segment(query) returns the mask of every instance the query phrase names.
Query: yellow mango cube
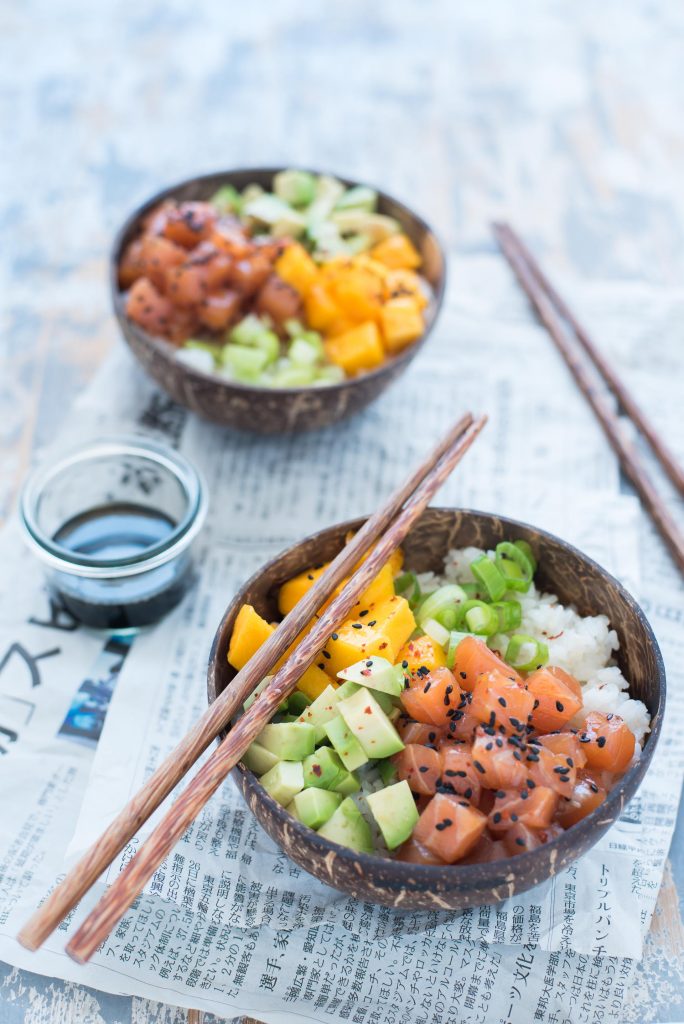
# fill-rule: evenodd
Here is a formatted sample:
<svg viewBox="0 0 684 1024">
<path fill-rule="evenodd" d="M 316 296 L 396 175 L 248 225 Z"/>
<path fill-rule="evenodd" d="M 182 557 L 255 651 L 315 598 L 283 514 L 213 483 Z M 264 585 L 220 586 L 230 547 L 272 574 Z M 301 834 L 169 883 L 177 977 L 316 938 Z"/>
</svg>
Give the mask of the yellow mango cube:
<svg viewBox="0 0 684 1024">
<path fill-rule="evenodd" d="M 308 326 L 315 330 L 326 331 L 332 323 L 339 320 L 342 314 L 330 293 L 329 289 L 322 284 L 314 283 L 309 289 L 304 301 L 305 310 Z"/>
<path fill-rule="evenodd" d="M 407 269 L 387 270 L 385 281 L 385 299 L 408 297 L 413 299 L 421 310 L 428 305 L 429 299 L 427 287 L 416 273 Z"/>
<path fill-rule="evenodd" d="M 275 263 L 275 269 L 279 277 L 287 283 L 302 295 L 306 295 L 318 278 L 318 267 L 307 251 L 298 242 L 287 246 L 285 250 Z"/>
<path fill-rule="evenodd" d="M 421 312 L 414 299 L 407 297 L 391 299 L 381 308 L 380 319 L 385 349 L 391 354 L 395 354 L 410 344 L 424 333 L 424 325 Z"/>
<path fill-rule="evenodd" d="M 275 627 L 262 618 L 251 605 L 243 605 L 236 618 L 230 643 L 227 660 L 236 669 L 241 669 L 274 631 Z M 315 662 L 306 670 L 298 681 L 297 688 L 314 700 L 332 681 Z M 280 667 L 301 638 L 311 628 L 310 624 L 276 665 Z"/>
<path fill-rule="evenodd" d="M 370 607 L 367 616 L 348 619 L 333 633 L 325 648 L 330 657 L 326 661 L 326 671 L 335 674 L 365 657 L 380 655 L 394 662 L 399 651 L 415 628 L 415 620 L 406 600 L 396 595 Z"/>
<path fill-rule="evenodd" d="M 312 568 L 292 578 L 281 585 L 278 595 L 278 609 L 283 616 L 287 615 L 298 602 L 308 591 L 325 571 L 329 563 L 325 564 L 316 569 Z"/>
<path fill-rule="evenodd" d="M 446 656 L 443 648 L 428 636 L 424 635 L 413 640 L 407 641 L 397 655 L 397 662 L 406 662 L 408 670 L 414 675 L 420 667 L 425 667 L 430 671 L 446 665 Z"/>
<path fill-rule="evenodd" d="M 372 258 L 393 269 L 414 269 L 420 266 L 421 258 L 415 247 L 406 235 L 399 233 L 390 236 L 373 247 L 370 254 Z"/>
<path fill-rule="evenodd" d="M 382 364 L 385 357 L 378 327 L 374 321 L 367 321 L 348 331 L 326 340 L 325 344 L 326 354 L 331 362 L 342 367 L 346 374 L 352 376 L 363 371 L 371 370 Z"/>
<path fill-rule="evenodd" d="M 400 573 L 404 563 L 404 556 L 403 549 L 400 547 L 395 549 L 389 558 L 386 564 L 390 566 L 393 578 Z M 355 531 L 349 531 L 345 538 L 345 543 L 349 543 L 355 535 Z M 358 564 L 361 564 L 369 555 L 365 555 Z"/>
<path fill-rule="evenodd" d="M 360 323 L 372 319 L 377 319 L 380 311 L 380 306 L 384 296 L 382 284 L 376 276 L 362 268 L 345 268 L 332 282 L 332 287 L 334 298 L 344 317 L 356 323 Z"/>
</svg>

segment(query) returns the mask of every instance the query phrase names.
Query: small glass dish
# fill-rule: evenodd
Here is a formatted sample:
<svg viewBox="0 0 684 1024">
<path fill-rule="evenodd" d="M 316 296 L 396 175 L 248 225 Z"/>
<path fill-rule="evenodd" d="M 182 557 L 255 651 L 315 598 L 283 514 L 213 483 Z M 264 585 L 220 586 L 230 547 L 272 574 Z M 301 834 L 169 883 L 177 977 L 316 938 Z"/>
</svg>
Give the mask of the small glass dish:
<svg viewBox="0 0 684 1024">
<path fill-rule="evenodd" d="M 206 490 L 194 466 L 172 449 L 144 437 L 104 438 L 36 469 L 24 484 L 19 510 L 28 544 L 45 566 L 49 587 L 66 610 L 86 625 L 112 631 L 133 630 L 155 623 L 180 600 L 192 580 L 191 545 L 203 524 L 207 510 Z"/>
</svg>

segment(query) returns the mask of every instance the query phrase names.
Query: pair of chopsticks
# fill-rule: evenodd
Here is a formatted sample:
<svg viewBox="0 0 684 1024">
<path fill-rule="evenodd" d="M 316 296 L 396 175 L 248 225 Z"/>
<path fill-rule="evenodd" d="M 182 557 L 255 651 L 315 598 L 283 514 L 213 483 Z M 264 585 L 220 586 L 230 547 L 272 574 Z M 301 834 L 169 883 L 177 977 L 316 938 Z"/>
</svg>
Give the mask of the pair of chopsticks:
<svg viewBox="0 0 684 1024">
<path fill-rule="evenodd" d="M 647 440 L 654 454 L 680 496 L 684 498 L 684 471 L 628 390 L 545 275 L 526 246 L 510 226 L 504 223 L 493 224 L 493 231 L 499 245 L 532 305 L 540 321 L 544 325 L 598 419 L 623 468 L 660 533 L 681 573 L 684 574 L 684 536 L 678 527 L 634 447 L 625 437 L 607 394 L 597 391 L 590 372 L 577 347 L 568 339 L 568 328 L 634 425 Z"/>
<path fill-rule="evenodd" d="M 36 950 L 76 905 L 240 709 L 245 700 L 307 626 L 345 577 L 353 575 L 255 701 L 237 722 L 189 783 L 73 936 L 65 949 L 77 962 L 86 962 L 120 919 L 145 884 L 227 776 L 320 651 L 394 550 L 400 545 L 419 516 L 480 433 L 487 419 L 464 415 L 410 477 L 364 525 L 336 557 L 325 572 L 142 787 L 21 930 L 17 939 L 29 949 Z"/>
</svg>

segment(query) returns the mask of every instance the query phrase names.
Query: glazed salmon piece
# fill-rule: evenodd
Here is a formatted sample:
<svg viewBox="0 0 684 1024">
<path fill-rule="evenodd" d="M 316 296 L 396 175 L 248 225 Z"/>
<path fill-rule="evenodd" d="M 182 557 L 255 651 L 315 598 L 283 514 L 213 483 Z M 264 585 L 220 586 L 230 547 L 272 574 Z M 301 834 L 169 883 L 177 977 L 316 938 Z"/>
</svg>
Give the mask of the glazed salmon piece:
<svg viewBox="0 0 684 1024">
<path fill-rule="evenodd" d="M 552 822 L 558 803 L 559 797 L 554 791 L 546 787 L 536 786 L 530 789 L 498 791 L 493 808 L 488 817 L 488 827 L 493 832 L 503 832 L 509 829 L 518 821 L 529 828 L 540 829 L 547 828 Z"/>
<path fill-rule="evenodd" d="M 508 673 L 497 670 L 478 675 L 473 689 L 470 707 L 473 715 L 484 725 L 503 728 L 508 732 L 519 732 L 525 729 L 533 707 L 534 697 L 523 686 L 511 679 Z"/>
<path fill-rule="evenodd" d="M 587 717 L 580 735 L 587 760 L 587 765 L 591 768 L 607 770 L 616 773 L 623 773 L 634 756 L 635 740 L 634 735 L 619 715 L 591 712 Z"/>
<path fill-rule="evenodd" d="M 196 333 L 199 327 L 199 320 L 195 309 L 174 307 L 170 319 L 166 335 L 169 340 L 179 344 L 183 342 L 189 337 Z"/>
<path fill-rule="evenodd" d="M 187 259 L 187 266 L 203 266 L 204 278 L 207 288 L 211 292 L 224 289 L 230 280 L 231 270 L 233 261 L 223 252 L 219 250 L 209 241 L 204 241 L 195 248 Z"/>
<path fill-rule="evenodd" d="M 157 289 L 163 292 L 166 286 L 166 273 L 171 268 L 178 267 L 185 261 L 187 254 L 184 249 L 163 236 L 148 235 L 141 238 L 140 243 L 139 257 L 143 275 L 150 279 Z"/>
<path fill-rule="evenodd" d="M 301 297 L 295 289 L 284 281 L 276 274 L 271 274 L 261 288 L 256 301 L 255 310 L 258 314 L 270 316 L 277 326 L 281 326 L 289 319 L 301 319 L 303 311 L 303 306 Z"/>
<path fill-rule="evenodd" d="M 238 221 L 221 218 L 216 226 L 209 235 L 208 241 L 217 249 L 233 260 L 245 259 L 253 250 L 253 244 L 245 236 Z"/>
<path fill-rule="evenodd" d="M 487 820 L 484 814 L 464 801 L 450 795 L 437 793 L 421 814 L 412 834 L 414 838 L 447 863 L 453 863 L 469 853 L 485 830 Z"/>
<path fill-rule="evenodd" d="M 607 791 L 583 773 L 579 773 L 574 789 L 569 798 L 561 801 L 558 808 L 557 821 L 563 828 L 567 828 L 575 824 L 594 811 L 606 799 Z"/>
<path fill-rule="evenodd" d="M 396 859 L 410 863 L 440 865 L 445 863 L 441 858 L 437 856 L 421 843 L 412 836 L 399 847 L 395 853 Z"/>
<path fill-rule="evenodd" d="M 509 858 L 510 855 L 503 841 L 499 839 L 494 839 L 486 830 L 480 838 L 469 854 L 460 861 L 460 864 L 466 864 L 487 863 Z"/>
<path fill-rule="evenodd" d="M 244 258 L 236 260 L 231 267 L 230 280 L 231 285 L 244 296 L 251 296 L 260 289 L 270 275 L 272 267 L 270 262 L 264 254 L 256 252 Z"/>
<path fill-rule="evenodd" d="M 526 757 L 526 763 L 529 775 L 537 786 L 547 787 L 553 790 L 561 796 L 565 796 L 572 793 L 576 782 L 576 769 L 572 757 L 568 757 L 564 754 L 555 752 L 541 744 L 535 745 L 529 743 Z"/>
<path fill-rule="evenodd" d="M 582 707 L 582 691 L 579 682 L 568 673 L 558 667 L 543 667 L 527 676 L 526 684 L 535 701 L 535 706 L 532 712 L 531 723 L 539 733 L 548 733 L 562 728 Z"/>
<path fill-rule="evenodd" d="M 468 749 L 465 745 L 445 744 L 440 751 L 441 765 L 441 790 L 462 797 L 475 805 L 479 804 L 482 786 Z"/>
<path fill-rule="evenodd" d="M 198 307 L 198 316 L 201 323 L 212 331 L 222 331 L 239 316 L 241 300 L 237 292 L 227 289 L 206 296 Z"/>
<path fill-rule="evenodd" d="M 186 263 L 181 266 L 168 268 L 165 275 L 165 290 L 168 297 L 177 305 L 185 307 L 198 306 L 208 294 L 205 266 Z"/>
<path fill-rule="evenodd" d="M 508 789 L 520 789 L 524 784 L 528 774 L 523 752 L 516 746 L 510 743 L 508 738 L 486 732 L 485 727 L 479 726 L 476 730 L 471 752 L 471 758 L 481 780 L 481 784 L 491 789 L 499 790 Z"/>
<path fill-rule="evenodd" d="M 518 673 L 504 662 L 499 656 L 489 649 L 482 640 L 473 636 L 466 636 L 458 645 L 455 652 L 453 672 L 462 689 L 470 690 L 474 688 L 477 677 L 483 673 L 499 671 L 514 681 L 522 684 L 522 680 Z"/>
<path fill-rule="evenodd" d="M 430 795 L 435 793 L 437 781 L 440 777 L 442 772 L 442 761 L 441 756 L 435 749 L 415 743 L 406 744 L 405 748 L 393 757 L 393 762 L 396 768 L 398 779 L 407 781 L 413 793 Z"/>
<path fill-rule="evenodd" d="M 405 744 L 411 744 L 415 743 L 427 745 L 438 745 L 445 734 L 444 730 L 429 724 L 408 720 L 400 721 L 397 726 L 397 729 L 401 738 Z"/>
<path fill-rule="evenodd" d="M 216 210 L 211 204 L 197 201 L 188 201 L 172 207 L 165 211 L 166 219 L 162 229 L 164 236 L 186 249 L 192 249 L 201 241 L 208 238 L 211 234 L 217 218 Z"/>
<path fill-rule="evenodd" d="M 461 701 L 461 691 L 451 672 L 446 667 L 438 667 L 433 672 L 412 678 L 409 688 L 404 690 L 400 698 L 406 712 L 416 721 L 443 727 L 448 725 L 452 713 L 457 710 Z"/>
<path fill-rule="evenodd" d="M 566 731 L 538 737 L 540 744 L 551 750 L 555 753 L 571 758 L 574 767 L 578 768 L 583 768 L 586 764 L 586 757 L 583 749 L 583 745 L 580 741 L 576 732 Z"/>
<path fill-rule="evenodd" d="M 155 288 L 151 281 L 145 277 L 140 277 L 132 286 L 126 300 L 126 314 L 129 318 L 151 334 L 156 335 L 168 336 L 170 324 L 174 311 L 172 303 Z"/>
<path fill-rule="evenodd" d="M 125 249 L 119 263 L 118 272 L 119 285 L 122 290 L 127 290 L 139 277 L 143 276 L 142 247 L 142 239 L 135 239 Z"/>
<path fill-rule="evenodd" d="M 509 856 L 513 856 L 534 850 L 544 844 L 544 840 L 540 833 L 528 827 L 519 821 L 511 826 L 504 834 L 503 842 L 505 846 Z"/>
</svg>

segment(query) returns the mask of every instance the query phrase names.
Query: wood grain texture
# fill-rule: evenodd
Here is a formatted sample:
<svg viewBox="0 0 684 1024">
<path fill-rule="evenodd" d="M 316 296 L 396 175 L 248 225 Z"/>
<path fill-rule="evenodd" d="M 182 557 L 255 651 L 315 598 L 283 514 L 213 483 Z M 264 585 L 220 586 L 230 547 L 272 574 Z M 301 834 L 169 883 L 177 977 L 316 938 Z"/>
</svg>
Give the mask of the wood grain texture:
<svg viewBox="0 0 684 1024">
<path fill-rule="evenodd" d="M 346 617 L 394 551 L 401 545 L 434 496 L 478 437 L 486 422 L 486 417 L 479 417 L 444 453 L 431 468 L 399 513 L 340 592 L 318 618 L 285 663 L 274 675 L 259 697 L 240 717 L 105 893 L 79 927 L 66 946 L 66 951 L 78 962 L 86 962 L 129 907 L 144 885 L 188 828 L 286 698 L 292 693 L 303 673 L 314 661 L 334 630 Z M 651 733 L 654 743 L 659 729 L 659 715 L 655 716 Z M 264 675 L 250 667 L 252 687 Z M 461 430 L 462 423 L 460 419 L 448 437 Z M 215 654 L 214 647 L 210 659 L 210 673 Z M 360 536 L 364 524 L 357 523 Z M 654 678 L 661 682 L 660 674 L 656 672 Z"/>
<path fill-rule="evenodd" d="M 472 415 L 466 414 L 460 418 L 419 465 L 356 534 L 329 567 L 245 667 L 234 676 L 230 685 L 210 706 L 63 880 L 21 930 L 17 938 L 27 949 L 36 950 L 76 905 L 141 827 L 161 804 L 238 711 L 258 683 L 268 674 L 338 586 L 349 575 L 421 484 L 429 497 L 443 477 L 435 469 L 444 457 L 447 467 L 453 467 L 473 441 L 480 429 L 470 431 L 468 439 L 463 436 L 472 423 Z M 302 655 L 298 651 L 288 662 L 290 673 L 297 680 L 306 666 L 301 667 Z M 362 575 L 372 578 L 369 565 L 375 573 L 382 563 L 371 553 Z M 363 586 L 357 585 L 353 591 L 355 600 Z"/>
<path fill-rule="evenodd" d="M 555 275 L 604 282 L 619 280 L 669 285 L 680 283 L 684 246 L 684 191 L 681 187 L 684 8 L 672 3 L 550 5 L 543 0 L 493 0 L 486 5 L 456 5 L 450 0 L 375 0 L 323 6 L 310 0 L 283 0 L 276 5 L 227 5 L 214 0 L 190 8 L 181 0 L 143 7 L 139 4 L 95 5 L 78 0 L 49 5 L 30 0 L 3 9 L 0 70 L 3 99 L 0 223 L 11 240 L 2 253 L 3 328 L 0 340 L 0 515 L 6 514 L 36 446 L 55 436 L 70 402 L 119 338 L 107 289 L 107 259 L 115 228 L 138 203 L 168 182 L 232 163 L 306 162 L 376 182 L 422 211 L 453 253 L 490 251 L 489 220 L 509 216 L 520 224 Z M 85 1019 L 112 1024 L 181 1024 L 187 1015 L 143 1000 L 112 996 L 5 967 L 0 974 L 0 1024 L 75 1024 Z M 684 807 L 671 853 L 673 886 L 665 884 L 637 984 L 632 1022 L 659 1024 L 683 1019 L 684 965 L 674 926 L 659 931 L 658 920 L 680 914 L 684 892 Z M 647 410 L 658 424 L 659 404 L 678 401 L 681 385 L 673 374 L 660 375 L 656 400 Z M 645 358 L 620 338 L 609 351 L 626 375 Z"/>
</svg>

